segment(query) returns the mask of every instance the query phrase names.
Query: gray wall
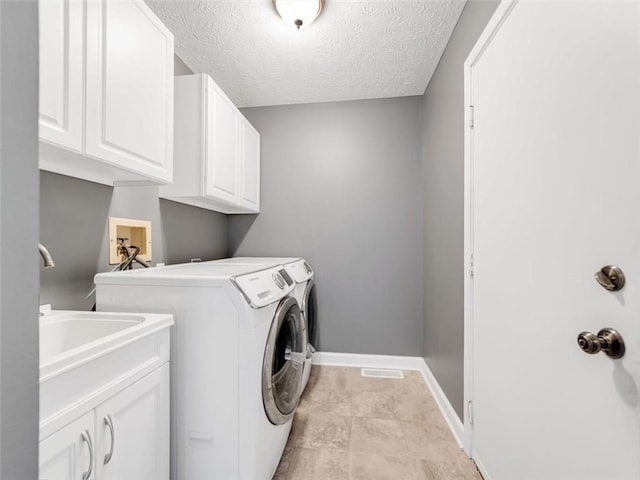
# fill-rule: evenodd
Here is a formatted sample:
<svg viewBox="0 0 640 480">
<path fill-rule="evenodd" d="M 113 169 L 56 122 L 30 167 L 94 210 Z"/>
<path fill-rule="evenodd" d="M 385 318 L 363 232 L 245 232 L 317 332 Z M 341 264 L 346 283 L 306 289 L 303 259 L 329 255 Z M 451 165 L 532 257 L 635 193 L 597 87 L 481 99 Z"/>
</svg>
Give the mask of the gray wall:
<svg viewBox="0 0 640 480">
<path fill-rule="evenodd" d="M 424 350 L 427 363 L 461 419 L 463 410 L 464 284 L 463 268 L 464 228 L 463 220 L 464 174 L 464 79 L 463 64 L 499 2 L 470 0 L 466 5 L 437 68 L 423 96 L 424 214 Z"/>
<path fill-rule="evenodd" d="M 38 473 L 38 391 L 38 267 L 39 257 L 37 252 L 38 232 L 38 131 L 37 126 L 38 102 L 38 2 L 4 2 L 0 3 L 0 297 L 0 480 L 35 479 Z"/>
<path fill-rule="evenodd" d="M 213 259 L 227 257 L 227 221 L 225 215 L 194 207 L 158 199 L 158 186 L 138 187 L 110 187 L 73 178 L 42 171 L 40 193 L 40 240 L 49 248 L 57 267 L 41 271 L 41 304 L 51 303 L 54 308 L 89 310 L 94 302 L 94 297 L 85 298 L 93 288 L 93 276 L 98 272 L 107 271 L 114 267 L 108 264 L 108 216 L 148 220 L 152 221 L 152 263 L 176 263 L 187 262 L 192 258 Z M 175 74 L 186 74 L 191 73 L 179 58 L 175 57 Z"/>
<path fill-rule="evenodd" d="M 178 76 L 179 75 L 188 75 L 193 73 L 185 63 L 176 55 L 174 55 L 174 75 Z"/>
<path fill-rule="evenodd" d="M 261 134 L 262 172 L 261 213 L 257 216 L 229 216 L 229 245 L 231 254 L 255 256 L 301 256 L 308 260 L 316 272 L 319 310 L 319 348 L 324 351 L 379 354 L 422 355 L 422 178 L 420 112 L 422 97 L 389 99 L 244 109 L 243 113 Z"/>
<path fill-rule="evenodd" d="M 108 216 L 148 220 L 152 222 L 152 263 L 177 263 L 188 262 L 192 258 L 213 259 L 227 257 L 226 229 L 227 224 L 225 215 L 198 208 L 159 199 L 157 186 L 139 187 L 110 187 L 48 172 L 42 171 L 40 189 L 40 238 L 50 251 L 56 263 L 56 268 L 41 271 L 41 289 L 40 300 L 42 304 L 51 303 L 55 309 L 70 309 L 89 310 L 95 302 L 94 297 L 85 298 L 93 288 L 93 276 L 98 272 L 107 271 L 114 267 L 108 263 Z"/>
</svg>

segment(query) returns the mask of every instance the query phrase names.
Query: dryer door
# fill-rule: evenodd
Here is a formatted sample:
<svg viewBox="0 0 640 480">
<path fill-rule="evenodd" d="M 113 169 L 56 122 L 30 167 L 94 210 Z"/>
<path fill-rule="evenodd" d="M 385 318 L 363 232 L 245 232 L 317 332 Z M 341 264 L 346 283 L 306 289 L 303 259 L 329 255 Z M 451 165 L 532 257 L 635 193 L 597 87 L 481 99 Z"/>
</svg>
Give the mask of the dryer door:
<svg viewBox="0 0 640 480">
<path fill-rule="evenodd" d="M 314 281 L 311 278 L 307 283 L 304 294 L 303 301 L 303 315 L 306 327 L 307 339 L 308 343 L 313 347 L 317 347 L 317 310 L 316 289 Z"/>
<path fill-rule="evenodd" d="M 268 418 L 275 425 L 286 423 L 292 415 L 298 403 L 301 392 L 300 389 L 303 366 L 303 354 L 306 350 L 305 339 L 303 333 L 301 312 L 297 301 L 292 297 L 287 297 L 281 301 L 276 311 L 270 330 L 264 355 L 262 388 L 264 408 Z"/>
</svg>

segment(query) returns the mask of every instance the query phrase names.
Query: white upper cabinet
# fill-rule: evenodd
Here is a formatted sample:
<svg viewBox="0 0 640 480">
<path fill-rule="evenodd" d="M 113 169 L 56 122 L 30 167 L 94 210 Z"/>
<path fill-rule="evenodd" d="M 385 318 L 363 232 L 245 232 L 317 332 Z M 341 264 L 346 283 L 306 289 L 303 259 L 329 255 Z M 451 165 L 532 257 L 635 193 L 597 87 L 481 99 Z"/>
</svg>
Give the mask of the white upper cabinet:
<svg viewBox="0 0 640 480">
<path fill-rule="evenodd" d="M 260 177 L 260 135 L 250 123 L 242 116 L 239 122 L 240 168 L 242 172 L 240 186 L 240 204 L 251 210 L 259 211 Z"/>
<path fill-rule="evenodd" d="M 40 93 L 39 123 L 41 140 L 57 145 L 78 153 L 82 151 L 84 86 L 83 45 L 84 3 L 76 0 L 42 0 L 39 5 Z"/>
<path fill-rule="evenodd" d="M 239 187 L 238 183 L 240 166 L 238 147 L 238 112 L 235 106 L 214 83 L 212 79 L 208 78 L 206 91 L 207 101 L 206 164 L 205 195 L 225 201 L 232 205 L 238 203 L 239 195 Z"/>
<path fill-rule="evenodd" d="M 260 173 L 260 136 L 219 87 L 205 74 L 175 77 L 175 138 L 174 155 L 176 159 L 173 184 L 160 187 L 160 197 L 228 214 L 259 212 Z"/>
<path fill-rule="evenodd" d="M 41 52 L 40 56 L 41 76 L 40 121 L 42 140 L 47 143 L 41 145 L 40 168 L 110 185 L 115 182 L 144 181 L 167 183 L 172 181 L 173 135 L 173 36 L 142 0 L 40 0 Z"/>
<path fill-rule="evenodd" d="M 87 81 L 86 154 L 130 171 L 141 173 L 160 182 L 171 181 L 171 161 L 173 145 L 173 38 L 171 34 L 144 2 L 115 0 L 91 0 L 87 5 L 87 51 L 92 53 L 87 56 Z"/>
</svg>

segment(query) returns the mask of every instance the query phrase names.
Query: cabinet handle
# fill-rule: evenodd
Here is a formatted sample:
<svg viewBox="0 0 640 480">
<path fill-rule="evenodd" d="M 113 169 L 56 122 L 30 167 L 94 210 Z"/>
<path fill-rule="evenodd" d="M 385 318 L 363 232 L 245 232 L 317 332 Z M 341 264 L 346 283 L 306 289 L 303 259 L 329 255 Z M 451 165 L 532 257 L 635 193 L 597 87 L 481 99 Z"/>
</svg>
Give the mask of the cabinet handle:
<svg viewBox="0 0 640 480">
<path fill-rule="evenodd" d="M 82 474 L 82 480 L 88 480 L 93 472 L 93 461 L 94 453 L 93 446 L 90 433 L 88 430 L 84 430 L 81 435 L 83 441 L 87 443 L 89 450 L 90 458 L 89 467 L 87 471 Z"/>
<path fill-rule="evenodd" d="M 110 447 L 110 451 L 105 455 L 104 460 L 104 465 L 107 465 L 110 461 L 112 457 L 114 451 L 115 445 L 115 434 L 112 416 L 107 414 L 104 418 L 104 423 L 108 428 L 110 432 L 111 442 Z"/>
</svg>

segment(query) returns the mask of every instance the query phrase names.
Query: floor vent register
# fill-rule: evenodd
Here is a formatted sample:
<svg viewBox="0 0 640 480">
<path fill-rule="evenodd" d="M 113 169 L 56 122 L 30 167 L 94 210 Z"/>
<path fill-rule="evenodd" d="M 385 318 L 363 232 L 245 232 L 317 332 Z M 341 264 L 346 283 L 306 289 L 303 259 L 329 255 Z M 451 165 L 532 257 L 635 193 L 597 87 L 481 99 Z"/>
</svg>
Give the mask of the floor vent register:
<svg viewBox="0 0 640 480">
<path fill-rule="evenodd" d="M 361 376 L 364 377 L 382 378 L 403 379 L 404 377 L 402 370 L 386 369 L 362 368 L 361 371 Z"/>
</svg>

